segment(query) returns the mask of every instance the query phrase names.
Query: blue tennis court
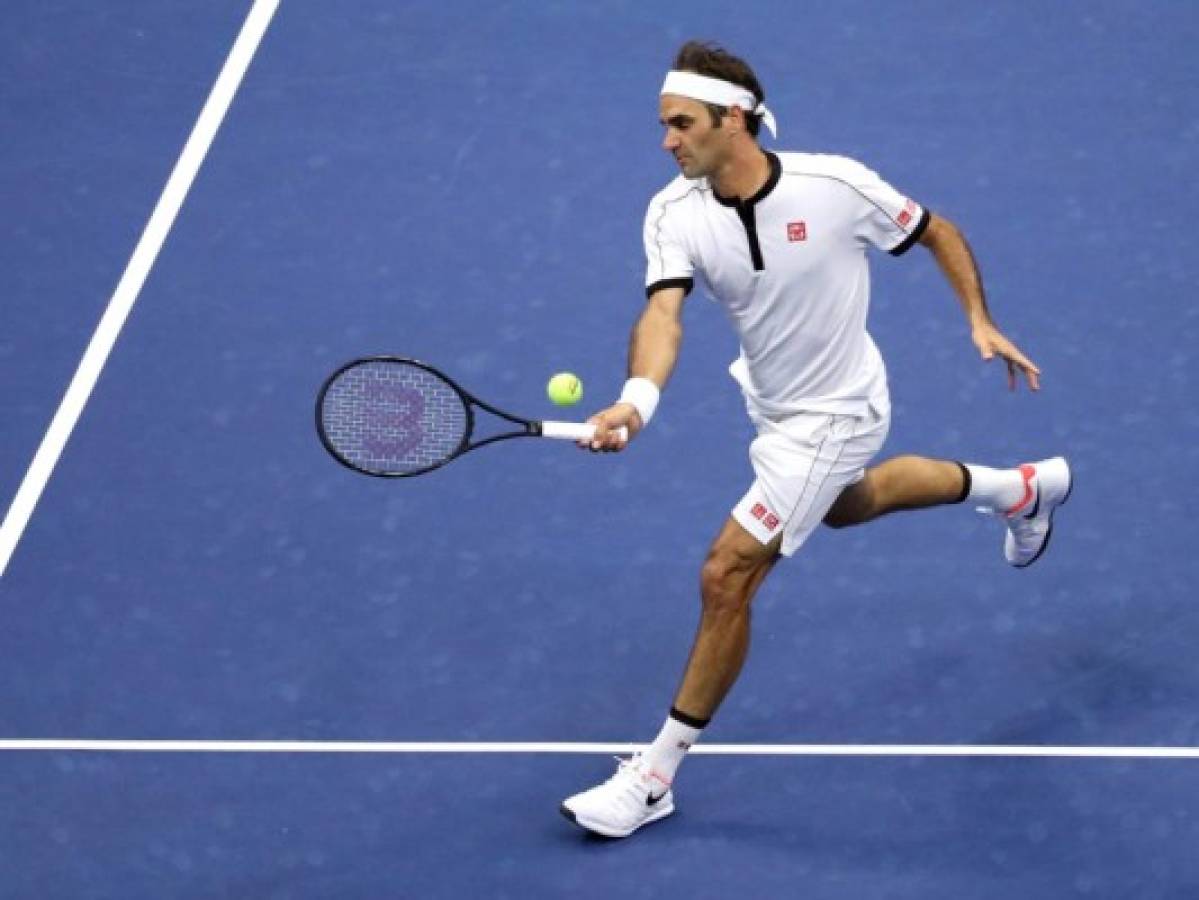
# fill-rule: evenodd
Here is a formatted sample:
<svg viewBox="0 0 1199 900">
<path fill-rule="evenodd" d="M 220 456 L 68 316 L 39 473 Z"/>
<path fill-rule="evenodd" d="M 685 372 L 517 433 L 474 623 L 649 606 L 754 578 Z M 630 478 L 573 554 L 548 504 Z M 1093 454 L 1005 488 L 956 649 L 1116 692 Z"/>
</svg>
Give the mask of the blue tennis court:
<svg viewBox="0 0 1199 900">
<path fill-rule="evenodd" d="M 17 898 L 620 897 L 1183 898 L 1199 894 L 1199 680 L 1194 511 L 1199 419 L 1193 404 L 1199 263 L 1189 232 L 1199 150 L 1199 9 L 1187 4 L 915 5 L 673 2 L 419 3 L 235 2 L 13 3 L 0 12 L 0 222 L 0 376 L 5 386 L 0 492 L 11 556 L 0 580 L 0 896 Z M 957 305 L 926 252 L 875 260 L 871 330 L 887 361 L 896 415 L 884 456 L 905 451 L 1005 465 L 1064 452 L 1078 477 L 1045 559 L 1025 572 L 1004 565 L 997 524 L 958 507 L 889 518 L 860 529 L 822 533 L 774 574 L 757 597 L 753 651 L 740 681 L 679 776 L 677 814 L 622 843 L 590 838 L 558 816 L 560 799 L 612 773 L 611 752 L 651 739 L 669 705 L 698 617 L 698 570 L 709 542 L 749 482 L 749 424 L 727 366 L 738 350 L 721 310 L 698 291 L 688 300 L 683 356 L 653 424 L 627 454 L 595 456 L 547 440 L 500 443 L 420 478 L 391 481 L 355 476 L 326 455 L 313 430 L 313 397 L 328 372 L 353 357 L 390 352 L 432 361 L 500 408 L 551 418 L 545 378 L 570 369 L 586 383 L 581 418 L 620 392 L 629 329 L 643 304 L 642 220 L 649 197 L 677 171 L 661 148 L 655 94 L 678 45 L 692 36 L 717 40 L 753 63 L 780 123 L 778 147 L 849 154 L 963 228 L 979 257 L 995 318 L 1045 370 L 1043 392 L 1008 394 L 1000 369 L 979 364 Z M 156 229 L 162 243 L 50 471 L 32 466 L 137 250 Z M 149 224 L 242 30 L 255 17 L 264 30 L 171 222 Z M 22 492 L 42 475 L 45 486 L 17 529 Z"/>
</svg>

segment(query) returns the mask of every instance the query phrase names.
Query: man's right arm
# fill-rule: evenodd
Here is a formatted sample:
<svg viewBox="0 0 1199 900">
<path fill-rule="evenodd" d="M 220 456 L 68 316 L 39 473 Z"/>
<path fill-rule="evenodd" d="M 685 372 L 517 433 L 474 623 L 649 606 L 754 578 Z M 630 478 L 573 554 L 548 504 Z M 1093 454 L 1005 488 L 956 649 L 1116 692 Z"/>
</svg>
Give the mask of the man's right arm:
<svg viewBox="0 0 1199 900">
<path fill-rule="evenodd" d="M 685 287 L 671 286 L 656 290 L 650 297 L 646 306 L 633 329 L 630 341 L 628 373 L 630 378 L 644 378 L 651 382 L 660 390 L 665 387 L 677 360 L 682 340 L 682 309 L 686 293 Z M 588 444 L 591 450 L 615 451 L 623 449 L 628 443 L 617 434 L 619 428 L 627 428 L 629 440 L 645 426 L 636 408 L 631 403 L 619 401 L 588 419 L 597 426 L 596 437 Z"/>
</svg>

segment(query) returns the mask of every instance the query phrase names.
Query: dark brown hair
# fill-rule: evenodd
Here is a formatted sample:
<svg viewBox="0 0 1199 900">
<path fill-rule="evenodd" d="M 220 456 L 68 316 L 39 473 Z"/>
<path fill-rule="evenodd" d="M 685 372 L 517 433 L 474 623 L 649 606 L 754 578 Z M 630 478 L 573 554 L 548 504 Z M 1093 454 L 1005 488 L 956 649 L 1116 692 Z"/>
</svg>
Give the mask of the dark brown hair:
<svg viewBox="0 0 1199 900">
<path fill-rule="evenodd" d="M 759 104 L 765 99 L 765 94 L 756 76 L 747 63 L 713 43 L 692 40 L 684 44 L 677 53 L 673 69 L 721 79 L 741 86 L 752 92 Z M 720 118 L 729 113 L 728 107 L 706 103 L 716 128 L 720 126 Z M 747 129 L 755 138 L 760 130 L 761 117 L 746 110 Z"/>
</svg>

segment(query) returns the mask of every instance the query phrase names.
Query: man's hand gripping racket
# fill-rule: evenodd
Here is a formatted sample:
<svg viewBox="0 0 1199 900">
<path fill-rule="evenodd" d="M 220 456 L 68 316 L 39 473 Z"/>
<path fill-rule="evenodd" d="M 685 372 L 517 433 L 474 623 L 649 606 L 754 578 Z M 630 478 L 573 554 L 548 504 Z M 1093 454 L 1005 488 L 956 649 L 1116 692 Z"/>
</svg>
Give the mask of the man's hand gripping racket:
<svg viewBox="0 0 1199 900">
<path fill-rule="evenodd" d="M 623 450 L 631 439 L 644 427 L 641 418 L 634 405 L 626 402 L 618 402 L 587 419 L 588 424 L 594 427 L 594 433 L 589 439 L 578 442 L 580 447 L 597 452 L 617 452 Z"/>
<path fill-rule="evenodd" d="M 319 390 L 316 406 L 316 427 L 323 445 L 338 462 L 360 473 L 383 477 L 404 477 L 427 473 L 478 447 L 501 440 L 519 437 L 540 437 L 589 442 L 597 435 L 597 424 L 532 420 L 509 414 L 474 397 L 440 371 L 424 363 L 400 357 L 373 357 L 351 361 L 330 375 Z M 474 441 L 476 410 L 480 409 L 518 427 Z M 627 442 L 627 433 L 616 423 L 606 425 L 602 442 Z"/>
</svg>

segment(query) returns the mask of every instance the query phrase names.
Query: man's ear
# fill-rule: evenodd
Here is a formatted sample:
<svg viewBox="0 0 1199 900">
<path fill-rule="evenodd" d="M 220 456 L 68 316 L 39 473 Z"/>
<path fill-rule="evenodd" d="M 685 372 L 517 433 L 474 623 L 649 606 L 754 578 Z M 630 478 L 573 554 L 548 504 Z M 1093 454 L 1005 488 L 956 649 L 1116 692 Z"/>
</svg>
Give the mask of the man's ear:
<svg viewBox="0 0 1199 900">
<path fill-rule="evenodd" d="M 728 114 L 727 116 L 730 120 L 730 134 L 734 134 L 747 131 L 745 110 L 735 104 L 728 107 Z"/>
</svg>

